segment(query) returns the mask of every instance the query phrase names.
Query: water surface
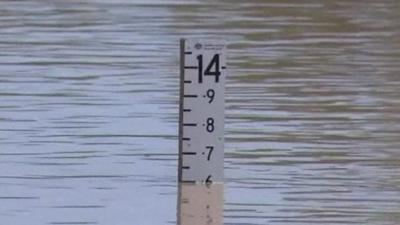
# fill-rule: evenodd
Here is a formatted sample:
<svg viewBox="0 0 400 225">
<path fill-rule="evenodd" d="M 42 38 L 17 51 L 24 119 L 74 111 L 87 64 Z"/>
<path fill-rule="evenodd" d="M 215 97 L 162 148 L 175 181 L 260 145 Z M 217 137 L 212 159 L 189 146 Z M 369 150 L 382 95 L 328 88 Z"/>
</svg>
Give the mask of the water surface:
<svg viewBox="0 0 400 225">
<path fill-rule="evenodd" d="M 397 0 L 371 1 L 328 0 L 324 1 L 284 0 L 158 1 L 99 0 L 15 1 L 0 1 L 0 224 L 22 225 L 27 224 L 177 224 L 178 193 L 177 176 L 178 59 L 180 37 L 222 38 L 229 43 L 227 90 L 224 204 L 224 223 L 232 225 L 253 224 L 366 224 L 387 225 L 400 223 L 400 90 L 400 27 L 398 23 L 400 4 Z"/>
</svg>

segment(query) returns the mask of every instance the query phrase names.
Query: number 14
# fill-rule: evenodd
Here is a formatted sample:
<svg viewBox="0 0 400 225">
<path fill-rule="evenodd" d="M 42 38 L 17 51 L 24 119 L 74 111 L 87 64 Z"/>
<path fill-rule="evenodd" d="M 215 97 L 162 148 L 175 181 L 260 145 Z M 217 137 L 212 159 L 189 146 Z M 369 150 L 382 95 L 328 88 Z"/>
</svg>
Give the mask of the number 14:
<svg viewBox="0 0 400 225">
<path fill-rule="evenodd" d="M 219 76 L 221 75 L 220 66 L 220 59 L 219 54 L 215 54 L 206 68 L 206 69 L 204 72 L 204 76 L 215 76 L 215 82 L 218 83 L 219 81 Z M 198 64 L 198 81 L 199 83 L 203 83 L 203 55 L 199 55 L 197 56 Z M 214 71 L 210 71 L 213 69 L 214 69 Z"/>
</svg>

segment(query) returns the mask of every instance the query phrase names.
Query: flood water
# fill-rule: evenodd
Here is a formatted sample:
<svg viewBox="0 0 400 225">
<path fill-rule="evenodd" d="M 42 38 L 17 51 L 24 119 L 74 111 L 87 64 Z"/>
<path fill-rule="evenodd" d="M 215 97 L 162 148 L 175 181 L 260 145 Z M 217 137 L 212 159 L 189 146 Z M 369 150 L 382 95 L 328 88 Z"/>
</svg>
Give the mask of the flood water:
<svg viewBox="0 0 400 225">
<path fill-rule="evenodd" d="M 400 225 L 400 2 L 396 0 L 333 0 L 319 1 L 293 0 L 249 1 L 227 0 L 216 1 L 92 0 L 20 1 L 2 0 L 0 4 L 0 224 L 8 225 L 43 224 L 138 224 L 142 225 L 171 224 L 187 225 L 188 218 L 180 218 L 182 210 L 181 196 L 196 190 L 191 187 L 183 190 L 177 186 L 179 54 L 179 37 L 224 38 L 228 44 L 228 70 L 226 100 L 225 182 L 222 188 L 216 188 L 216 197 L 201 197 L 208 189 L 187 196 L 214 201 L 212 211 L 204 225 L 221 223 L 233 225 L 296 224 L 353 224 Z"/>
</svg>

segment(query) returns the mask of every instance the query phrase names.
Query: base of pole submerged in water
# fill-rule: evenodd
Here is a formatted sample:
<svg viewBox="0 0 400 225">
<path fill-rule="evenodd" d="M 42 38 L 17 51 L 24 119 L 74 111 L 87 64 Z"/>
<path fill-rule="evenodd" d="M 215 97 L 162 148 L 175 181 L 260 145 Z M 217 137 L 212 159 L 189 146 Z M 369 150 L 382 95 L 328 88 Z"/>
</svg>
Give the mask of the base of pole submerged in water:
<svg viewBox="0 0 400 225">
<path fill-rule="evenodd" d="M 179 185 L 177 217 L 177 225 L 223 225 L 223 201 L 224 183 L 214 183 L 210 185 L 204 184 L 199 184 L 181 183 Z"/>
<path fill-rule="evenodd" d="M 224 154 L 225 85 L 225 81 L 227 73 L 226 66 L 226 50 L 225 43 L 220 41 L 189 39 L 181 39 L 180 44 L 180 100 L 179 123 L 179 150 L 178 177 L 180 182 L 223 182 Z"/>
</svg>

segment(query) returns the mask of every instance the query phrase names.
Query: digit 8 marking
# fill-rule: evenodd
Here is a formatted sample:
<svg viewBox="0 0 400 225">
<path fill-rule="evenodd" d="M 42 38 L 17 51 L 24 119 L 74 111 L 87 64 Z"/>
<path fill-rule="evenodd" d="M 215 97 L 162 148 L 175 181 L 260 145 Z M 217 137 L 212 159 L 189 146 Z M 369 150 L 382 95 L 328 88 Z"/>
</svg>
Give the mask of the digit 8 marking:
<svg viewBox="0 0 400 225">
<path fill-rule="evenodd" d="M 208 117 L 210 118 L 207 118 L 207 124 L 206 128 L 207 132 L 211 133 L 212 132 L 214 131 L 214 119 L 212 117 Z"/>
</svg>

